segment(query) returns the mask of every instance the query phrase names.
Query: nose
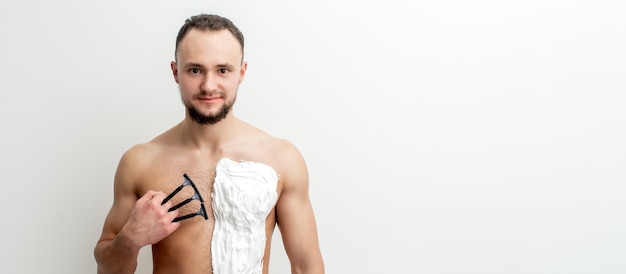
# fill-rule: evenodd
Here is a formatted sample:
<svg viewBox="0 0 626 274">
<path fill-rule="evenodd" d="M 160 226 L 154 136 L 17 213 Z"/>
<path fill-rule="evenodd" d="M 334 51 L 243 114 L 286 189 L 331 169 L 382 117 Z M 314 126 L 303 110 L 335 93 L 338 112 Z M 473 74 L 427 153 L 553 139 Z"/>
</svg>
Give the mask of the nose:
<svg viewBox="0 0 626 274">
<path fill-rule="evenodd" d="M 217 76 L 212 74 L 213 73 L 206 73 L 201 84 L 201 89 L 206 92 L 213 92 L 217 90 L 217 85 L 218 87 L 217 80 Z"/>
</svg>

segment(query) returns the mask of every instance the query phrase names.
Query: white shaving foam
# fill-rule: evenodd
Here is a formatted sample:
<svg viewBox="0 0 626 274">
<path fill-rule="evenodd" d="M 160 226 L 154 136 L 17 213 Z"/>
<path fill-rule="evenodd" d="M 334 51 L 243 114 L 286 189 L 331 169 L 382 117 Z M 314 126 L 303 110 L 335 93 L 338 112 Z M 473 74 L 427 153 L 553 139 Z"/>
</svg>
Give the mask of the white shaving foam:
<svg viewBox="0 0 626 274">
<path fill-rule="evenodd" d="M 211 246 L 213 274 L 262 274 L 263 258 L 266 241 L 266 232 L 265 225 L 267 216 L 274 206 L 277 200 L 276 186 L 279 178 L 273 168 L 263 164 L 252 162 L 236 162 L 226 158 L 218 161 L 212 194 L 212 206 L 215 219 L 215 224 Z"/>
</svg>

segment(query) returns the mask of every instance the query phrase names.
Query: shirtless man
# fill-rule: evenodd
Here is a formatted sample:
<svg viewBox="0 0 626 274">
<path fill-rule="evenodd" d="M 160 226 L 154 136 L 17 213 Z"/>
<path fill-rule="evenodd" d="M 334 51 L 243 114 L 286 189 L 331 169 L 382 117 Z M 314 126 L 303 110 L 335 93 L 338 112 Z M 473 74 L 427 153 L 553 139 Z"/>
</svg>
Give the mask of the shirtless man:
<svg viewBox="0 0 626 274">
<path fill-rule="evenodd" d="M 102 234 L 94 250 L 98 273 L 135 273 L 140 248 L 152 244 L 153 273 L 201 274 L 267 273 L 271 239 L 275 226 L 279 227 L 293 273 L 324 273 L 324 265 L 319 246 L 315 219 L 308 193 L 308 172 L 302 156 L 295 146 L 286 140 L 273 137 L 234 116 L 231 110 L 236 98 L 238 85 L 242 82 L 248 65 L 243 59 L 243 36 L 230 20 L 216 15 L 199 15 L 188 18 L 178 33 L 176 44 L 176 59 L 171 64 L 172 73 L 179 86 L 182 100 L 187 110 L 184 120 L 147 143 L 134 146 L 123 155 L 119 163 L 114 180 L 114 201 L 104 223 Z M 163 204 L 165 198 L 183 183 L 185 174 L 191 179 L 203 200 L 195 199 L 179 208 L 174 206 L 194 196 L 194 188 L 187 186 Z M 208 219 L 198 216 L 178 221 L 174 218 L 198 212 L 205 205 Z"/>
</svg>

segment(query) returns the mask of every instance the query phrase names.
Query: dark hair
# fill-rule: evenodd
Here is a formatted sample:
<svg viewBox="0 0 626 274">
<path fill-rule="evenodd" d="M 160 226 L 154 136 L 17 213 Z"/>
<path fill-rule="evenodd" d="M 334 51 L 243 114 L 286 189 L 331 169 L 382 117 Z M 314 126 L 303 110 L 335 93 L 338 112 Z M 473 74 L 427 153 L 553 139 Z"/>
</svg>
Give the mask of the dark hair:
<svg viewBox="0 0 626 274">
<path fill-rule="evenodd" d="M 184 25 L 180 29 L 176 38 L 175 53 L 175 58 L 178 51 L 178 47 L 180 42 L 188 32 L 192 29 L 197 29 L 207 31 L 218 31 L 226 29 L 238 40 L 241 46 L 242 54 L 243 56 L 244 41 L 244 37 L 240 30 L 236 27 L 232 21 L 226 18 L 217 15 L 207 14 L 199 14 L 186 19 Z"/>
</svg>

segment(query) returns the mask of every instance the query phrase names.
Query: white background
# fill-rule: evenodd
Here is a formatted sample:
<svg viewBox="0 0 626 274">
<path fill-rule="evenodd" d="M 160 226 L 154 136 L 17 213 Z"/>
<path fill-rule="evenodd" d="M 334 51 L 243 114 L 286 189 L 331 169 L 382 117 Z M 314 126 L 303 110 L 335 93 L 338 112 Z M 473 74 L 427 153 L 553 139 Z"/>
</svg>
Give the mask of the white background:
<svg viewBox="0 0 626 274">
<path fill-rule="evenodd" d="M 246 35 L 247 78 L 241 86 L 235 114 L 278 137 L 288 138 L 302 150 L 310 168 L 311 191 L 327 273 L 626 273 L 626 2 L 545 0 L 518 1 L 458 0 L 430 1 L 118 1 L 40 0 L 36 1 L 2 1 L 0 8 L 0 127 L 1 215 L 0 273 L 96 273 L 92 252 L 112 200 L 112 179 L 120 155 L 132 145 L 149 140 L 182 119 L 184 111 L 168 66 L 173 57 L 175 35 L 186 17 L 203 12 L 220 14 L 233 20 Z M 271 264 L 272 273 L 289 273 L 289 265 L 276 233 Z M 149 251 L 142 250 L 137 273 L 151 272 Z"/>
</svg>

